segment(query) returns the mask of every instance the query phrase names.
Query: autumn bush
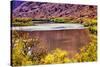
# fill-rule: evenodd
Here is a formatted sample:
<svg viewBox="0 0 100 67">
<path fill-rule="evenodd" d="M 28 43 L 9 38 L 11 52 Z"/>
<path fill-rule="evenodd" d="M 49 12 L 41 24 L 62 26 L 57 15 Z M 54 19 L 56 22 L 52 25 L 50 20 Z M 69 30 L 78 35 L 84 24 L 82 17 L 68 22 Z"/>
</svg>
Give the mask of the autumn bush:
<svg viewBox="0 0 100 67">
<path fill-rule="evenodd" d="M 90 36 L 89 34 L 91 41 L 88 45 L 87 43 L 85 47 L 84 45 L 81 49 L 80 47 L 80 52 L 78 53 L 74 56 L 74 60 L 77 62 L 90 62 L 98 60 L 97 59 L 97 19 L 95 19 L 83 18 L 83 23 L 82 23 L 86 28 L 87 26 L 90 32 Z"/>
<path fill-rule="evenodd" d="M 14 18 L 12 19 L 12 23 L 21 22 L 25 23 L 33 21 L 32 20 L 32 18 L 29 18 L 25 17 L 27 18 L 23 17 L 25 18 L 20 17 L 18 18 Z"/>
<path fill-rule="evenodd" d="M 68 53 L 68 52 L 64 50 L 57 48 L 54 50 L 53 50 L 45 56 L 45 57 L 41 59 L 41 63 L 44 64 L 53 64 L 64 63 L 68 63 L 72 61 L 68 58 L 67 59 Z"/>
<path fill-rule="evenodd" d="M 83 25 L 86 27 L 88 27 L 88 28 L 90 32 L 91 33 L 97 35 L 97 19 L 86 19 L 85 17 Z"/>
<path fill-rule="evenodd" d="M 60 49 L 56 49 L 49 52 L 51 53 L 47 53 L 46 50 L 46 49 L 41 48 L 34 46 L 34 48 L 33 52 L 29 54 L 28 51 L 28 49 L 25 49 L 29 47 L 28 45 L 26 48 L 25 42 L 21 39 L 16 40 L 18 39 L 16 39 L 14 46 L 12 49 L 13 53 L 12 54 L 12 65 L 15 66 L 20 66 L 29 65 L 44 64 L 49 64 L 62 63 L 71 62 L 71 61 L 68 57 L 67 59 L 68 52 Z"/>
<path fill-rule="evenodd" d="M 74 60 L 77 62 L 92 62 L 97 60 L 97 48 L 96 43 L 97 45 L 96 41 L 93 41 L 91 42 L 85 46 L 83 46 L 80 50 L 80 52 L 75 55 Z"/>
<path fill-rule="evenodd" d="M 30 38 L 28 33 L 21 33 L 22 35 L 21 37 L 18 32 L 14 31 L 12 33 L 12 39 L 13 37 L 12 42 L 12 65 L 15 66 L 28 65 L 41 64 L 39 63 L 42 57 L 44 57 L 45 54 L 46 56 L 47 51 L 46 47 L 43 46 L 45 45 L 40 45 L 39 42 L 40 41 L 36 38 Z"/>
<path fill-rule="evenodd" d="M 44 64 L 48 64 L 63 63 L 68 63 L 72 61 L 68 58 L 67 59 L 68 53 L 68 52 L 57 48 L 57 49 L 50 51 L 50 53 L 46 53 L 45 50 L 46 49 L 40 49 L 39 47 L 35 50 L 32 52 L 34 53 L 28 54 L 28 51 L 26 54 L 25 45 L 25 44 L 23 40 L 22 39 L 18 39 L 15 44 L 15 45 L 12 49 L 13 53 L 12 56 L 12 65 L 15 66 L 24 66 L 29 65 Z"/>
<path fill-rule="evenodd" d="M 29 57 L 29 56 L 25 54 L 23 50 L 24 46 L 24 42 L 20 39 L 18 39 L 14 45 L 14 47 L 12 49 L 12 66 L 17 66 L 24 65 L 28 65 L 33 64 L 33 63 Z"/>
</svg>

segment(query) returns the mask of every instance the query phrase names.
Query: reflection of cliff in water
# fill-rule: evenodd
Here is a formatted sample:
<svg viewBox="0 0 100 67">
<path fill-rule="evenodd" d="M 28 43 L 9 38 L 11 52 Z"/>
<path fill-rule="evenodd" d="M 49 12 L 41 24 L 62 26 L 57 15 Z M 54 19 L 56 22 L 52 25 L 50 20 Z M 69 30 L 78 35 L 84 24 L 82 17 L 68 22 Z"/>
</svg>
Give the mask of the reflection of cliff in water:
<svg viewBox="0 0 100 67">
<path fill-rule="evenodd" d="M 89 35 L 89 31 L 85 28 L 80 25 L 76 26 L 75 24 L 68 24 L 71 26 L 72 25 L 73 27 L 66 27 L 64 30 L 64 27 L 62 29 L 62 25 L 63 27 L 64 25 L 67 26 L 67 24 L 61 24 L 57 26 L 54 24 L 55 25 L 50 24 L 52 25 L 49 24 L 45 25 L 47 24 L 43 25 L 44 24 L 40 25 L 42 24 L 39 25 L 37 26 L 41 28 L 39 30 L 37 27 L 37 29 L 34 27 L 32 27 L 30 31 L 30 29 L 26 29 L 29 27 L 23 28 L 13 28 L 13 30 L 17 30 L 17 31 L 20 35 L 20 36 L 24 34 L 25 33 L 29 33 L 29 36 L 34 38 L 34 37 L 40 40 L 40 44 L 45 44 L 43 45 L 47 46 L 48 50 L 50 51 L 55 49 L 56 48 L 60 48 L 66 50 L 70 52 L 70 56 L 72 56 L 76 53 L 79 52 L 79 48 L 80 48 L 85 45 L 89 43 L 90 41 Z M 43 27 L 43 28 L 41 27 L 42 25 Z M 48 29 L 46 28 L 49 27 Z M 54 29 L 52 28 L 55 27 Z M 74 26 L 75 25 L 75 28 Z M 56 28 L 58 29 L 55 29 Z"/>
</svg>

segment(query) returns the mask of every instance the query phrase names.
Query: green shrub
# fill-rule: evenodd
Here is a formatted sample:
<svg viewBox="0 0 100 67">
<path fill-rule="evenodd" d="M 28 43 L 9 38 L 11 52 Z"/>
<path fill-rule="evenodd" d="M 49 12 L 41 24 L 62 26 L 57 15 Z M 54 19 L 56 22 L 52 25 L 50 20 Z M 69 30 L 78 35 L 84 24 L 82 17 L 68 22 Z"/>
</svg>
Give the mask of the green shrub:
<svg viewBox="0 0 100 67">
<path fill-rule="evenodd" d="M 15 26 L 27 26 L 34 25 L 32 21 L 32 18 L 13 18 L 12 21 L 12 25 Z"/>
<path fill-rule="evenodd" d="M 61 17 L 57 18 L 54 18 L 50 20 L 56 23 L 65 23 L 66 22 L 64 18 L 59 18 Z"/>
</svg>

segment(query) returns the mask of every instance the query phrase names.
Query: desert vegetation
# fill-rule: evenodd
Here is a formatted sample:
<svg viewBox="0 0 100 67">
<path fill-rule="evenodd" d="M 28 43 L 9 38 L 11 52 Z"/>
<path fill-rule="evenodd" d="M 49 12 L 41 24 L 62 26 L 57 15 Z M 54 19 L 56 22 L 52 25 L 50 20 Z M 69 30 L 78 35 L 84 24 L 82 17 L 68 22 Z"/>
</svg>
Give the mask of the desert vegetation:
<svg viewBox="0 0 100 67">
<path fill-rule="evenodd" d="M 34 25 L 32 22 L 32 18 L 13 18 L 12 21 L 12 26 L 29 26 Z"/>
</svg>

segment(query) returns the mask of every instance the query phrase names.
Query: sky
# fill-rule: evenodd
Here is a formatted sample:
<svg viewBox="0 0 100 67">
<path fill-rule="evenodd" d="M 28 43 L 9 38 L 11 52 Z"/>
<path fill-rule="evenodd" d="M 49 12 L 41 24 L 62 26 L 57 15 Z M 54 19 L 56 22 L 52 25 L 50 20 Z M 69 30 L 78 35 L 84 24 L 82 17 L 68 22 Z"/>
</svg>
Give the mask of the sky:
<svg viewBox="0 0 100 67">
<path fill-rule="evenodd" d="M 24 2 L 25 1 L 18 0 L 14 0 L 10 3 L 12 4 L 12 9 L 15 9 L 16 8 Z"/>
</svg>

